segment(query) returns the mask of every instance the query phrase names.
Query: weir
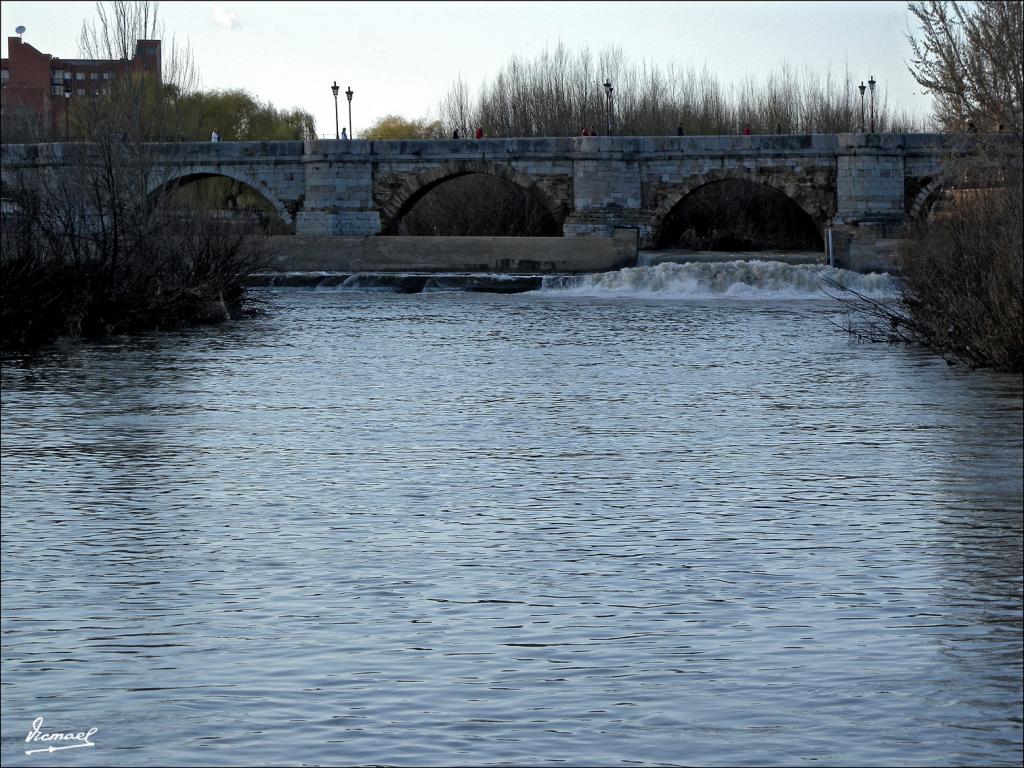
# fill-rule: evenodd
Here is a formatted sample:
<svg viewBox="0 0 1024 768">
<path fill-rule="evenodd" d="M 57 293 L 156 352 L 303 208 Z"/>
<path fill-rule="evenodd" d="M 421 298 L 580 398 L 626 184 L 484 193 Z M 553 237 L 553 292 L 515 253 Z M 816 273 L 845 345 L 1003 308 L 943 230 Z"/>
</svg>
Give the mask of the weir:
<svg viewBox="0 0 1024 768">
<path fill-rule="evenodd" d="M 604 271 L 635 265 L 637 261 L 637 233 L 635 229 L 619 228 L 609 238 L 506 237 L 443 237 L 409 236 L 358 237 L 294 235 L 269 237 L 273 268 L 280 271 L 394 272 L 469 272 L 480 271 L 526 273 L 569 273 Z"/>
<path fill-rule="evenodd" d="M 584 274 L 518 274 L 475 272 L 442 273 L 344 272 L 310 271 L 257 273 L 246 279 L 249 287 L 340 292 L 374 292 L 407 294 L 445 292 L 491 293 L 505 294 L 535 292 L 554 295 L 605 298 L 638 298 L 662 300 L 830 300 L 837 289 L 850 288 L 862 295 L 880 299 L 892 298 L 896 290 L 896 280 L 888 274 L 861 274 L 820 265 L 759 261 L 733 261 L 678 264 L 666 262 L 658 265 Z"/>
</svg>

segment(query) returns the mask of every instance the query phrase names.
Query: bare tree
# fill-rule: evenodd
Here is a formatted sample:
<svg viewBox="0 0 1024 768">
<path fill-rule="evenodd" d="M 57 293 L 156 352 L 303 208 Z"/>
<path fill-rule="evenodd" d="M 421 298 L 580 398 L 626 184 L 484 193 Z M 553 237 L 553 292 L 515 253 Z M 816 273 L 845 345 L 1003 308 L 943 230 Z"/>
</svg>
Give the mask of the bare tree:
<svg viewBox="0 0 1024 768">
<path fill-rule="evenodd" d="M 448 126 L 459 130 L 462 136 L 466 137 L 469 131 L 470 108 L 468 87 L 460 75 L 453 84 L 448 94 L 442 102 L 439 108 L 440 119 Z"/>
<path fill-rule="evenodd" d="M 582 128 L 591 128 L 605 134 L 609 121 L 613 132 L 620 135 L 669 135 L 681 128 L 688 134 L 716 134 L 737 132 L 748 122 L 755 132 L 772 133 L 777 131 L 811 133 L 858 132 L 860 127 L 855 85 L 848 71 L 841 80 L 828 73 L 823 77 L 810 71 L 796 72 L 786 65 L 759 78 L 751 77 L 732 88 L 724 88 L 706 66 L 698 72 L 694 68 L 662 67 L 646 61 L 630 65 L 620 48 L 610 48 L 593 55 L 586 47 L 573 54 L 562 43 L 529 61 L 513 56 L 491 81 L 484 82 L 473 100 L 460 77 L 441 104 L 441 115 L 454 125 L 482 125 L 490 136 L 578 136 Z M 876 126 L 880 132 L 903 132 L 923 127 L 921 121 L 888 105 L 884 96 L 876 107 Z M 609 79 L 614 89 L 611 110 L 602 83 Z"/>
<path fill-rule="evenodd" d="M 84 20 L 79 39 L 80 54 L 84 57 L 96 59 L 129 60 L 134 57 L 138 40 L 160 39 L 162 43 L 161 50 L 161 78 L 164 83 L 173 86 L 183 95 L 196 89 L 199 80 L 189 44 L 179 45 L 174 37 L 168 42 L 166 38 L 166 27 L 159 19 L 159 3 L 146 0 L 113 0 L 108 3 L 96 2 L 97 19 L 93 21 Z"/>
<path fill-rule="evenodd" d="M 971 4 L 942 0 L 929 0 L 925 2 L 910 2 L 907 7 L 920 24 L 920 35 L 907 34 L 913 54 L 910 70 L 916 81 L 934 95 L 936 119 L 945 131 L 961 131 L 969 129 L 972 124 L 979 130 L 1008 130 L 1020 141 L 1022 137 L 1022 94 L 1024 88 L 1024 45 L 1022 41 L 1024 6 L 1019 0 L 987 0 Z"/>
<path fill-rule="evenodd" d="M 144 144 L 107 140 L 63 146 L 64 165 L 59 169 L 43 168 L 19 174 L 4 191 L 15 212 L 5 215 L 0 252 L 0 342 L 5 346 L 33 346 L 59 336 L 97 336 L 126 331 L 159 329 L 220 320 L 236 315 L 242 306 L 244 278 L 262 264 L 265 239 L 201 211 L 176 208 L 171 202 L 168 170 L 154 161 Z"/>
<path fill-rule="evenodd" d="M 72 114 L 76 136 L 87 140 L 105 140 L 109 136 L 139 140 L 172 140 L 185 135 L 187 126 L 183 124 L 185 102 L 197 91 L 198 77 L 190 49 L 166 38 L 166 30 L 158 15 L 158 2 L 115 0 L 96 4 L 96 20 L 83 22 L 79 44 L 81 56 L 98 59 L 129 60 L 134 57 L 139 40 L 161 39 L 160 72 L 146 73 L 126 72 L 106 83 L 103 98 L 93 98 L 77 102 Z"/>
</svg>

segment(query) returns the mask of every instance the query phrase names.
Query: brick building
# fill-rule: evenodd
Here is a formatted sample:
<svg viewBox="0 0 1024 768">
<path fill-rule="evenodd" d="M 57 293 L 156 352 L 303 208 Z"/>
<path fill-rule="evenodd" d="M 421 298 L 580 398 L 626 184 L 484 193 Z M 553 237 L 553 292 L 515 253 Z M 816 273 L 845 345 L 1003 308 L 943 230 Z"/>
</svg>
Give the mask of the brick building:
<svg viewBox="0 0 1024 768">
<path fill-rule="evenodd" d="M 159 80 L 161 76 L 161 40 L 137 40 L 134 56 L 130 59 L 111 60 L 101 59 L 64 59 L 42 53 L 18 37 L 8 37 L 9 58 L 0 59 L 0 76 L 2 83 L 0 90 L 0 111 L 6 131 L 17 119 L 21 134 L 27 125 L 34 129 L 41 140 L 59 140 L 65 138 L 66 110 L 74 110 L 75 99 L 99 97 L 108 93 L 113 80 L 129 73 L 153 75 Z"/>
</svg>

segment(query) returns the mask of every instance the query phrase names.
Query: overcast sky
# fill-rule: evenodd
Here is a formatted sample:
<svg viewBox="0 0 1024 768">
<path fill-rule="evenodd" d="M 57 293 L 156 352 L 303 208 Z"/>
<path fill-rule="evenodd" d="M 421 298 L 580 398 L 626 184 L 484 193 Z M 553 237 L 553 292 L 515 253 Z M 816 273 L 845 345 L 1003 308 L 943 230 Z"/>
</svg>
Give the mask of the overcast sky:
<svg viewBox="0 0 1024 768">
<path fill-rule="evenodd" d="M 333 80 L 353 90 L 353 126 L 356 133 L 388 112 L 412 118 L 432 114 L 459 74 L 473 88 L 493 77 L 514 53 L 529 58 L 560 41 L 574 50 L 586 44 L 594 53 L 609 45 L 620 46 L 629 62 L 708 66 L 725 86 L 784 64 L 841 77 L 847 68 L 858 83 L 873 74 L 893 106 L 904 106 L 914 114 L 927 115 L 930 103 L 907 72 L 909 49 L 904 35 L 914 26 L 903 2 L 490 2 L 160 2 L 159 14 L 168 34 L 189 42 L 205 88 L 243 88 L 278 107 L 300 107 L 314 114 L 319 134 L 334 134 Z M 28 28 L 22 38 L 44 53 L 71 58 L 78 55 L 78 38 L 83 20 L 96 18 L 94 2 L 37 2 L 0 0 L 4 28 L 3 57 L 8 55 L 7 39 L 19 24 Z M 348 120 L 344 95 L 338 100 L 342 125 Z"/>
</svg>

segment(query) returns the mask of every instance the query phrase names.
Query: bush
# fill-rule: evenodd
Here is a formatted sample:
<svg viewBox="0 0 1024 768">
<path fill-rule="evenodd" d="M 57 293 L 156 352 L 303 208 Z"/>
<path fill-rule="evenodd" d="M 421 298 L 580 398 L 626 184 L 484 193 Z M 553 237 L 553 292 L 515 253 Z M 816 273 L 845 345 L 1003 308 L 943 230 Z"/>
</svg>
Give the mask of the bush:
<svg viewBox="0 0 1024 768">
<path fill-rule="evenodd" d="M 151 169 L 136 145 L 83 145 L 74 163 L 50 175 L 45 171 L 18 179 L 4 196 L 11 210 L 5 212 L 0 253 L 0 342 L 4 348 L 34 347 L 60 336 L 93 337 L 129 331 L 162 329 L 225 319 L 241 311 L 245 277 L 264 263 L 263 238 L 237 226 L 196 212 L 169 206 L 165 193 L 146 194 Z"/>
<path fill-rule="evenodd" d="M 1024 371 L 1024 241 L 1021 186 L 1018 182 L 1003 188 L 963 190 L 953 194 L 942 211 L 915 226 L 901 251 L 901 321 L 913 338 L 946 356 L 975 366 L 1007 371 Z"/>
<path fill-rule="evenodd" d="M 915 343 L 923 345 L 953 363 L 960 362 L 975 367 L 1010 372 L 1024 372 L 1024 223 L 1021 218 L 1024 195 L 1019 162 L 1010 164 L 996 186 L 965 188 L 949 191 L 931 216 L 912 225 L 900 249 L 900 289 L 893 301 L 879 301 L 827 280 L 852 316 L 845 329 L 862 340 Z M 977 157 L 970 164 L 977 171 Z"/>
</svg>

